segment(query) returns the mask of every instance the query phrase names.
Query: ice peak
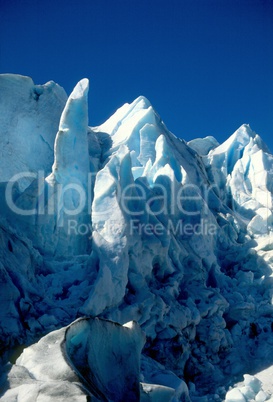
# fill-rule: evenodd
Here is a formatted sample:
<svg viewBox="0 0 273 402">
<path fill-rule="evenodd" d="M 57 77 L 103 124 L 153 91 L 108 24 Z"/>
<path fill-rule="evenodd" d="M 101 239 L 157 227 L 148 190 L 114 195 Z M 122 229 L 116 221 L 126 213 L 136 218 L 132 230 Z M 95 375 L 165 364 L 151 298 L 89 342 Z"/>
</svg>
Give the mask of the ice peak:
<svg viewBox="0 0 273 402">
<path fill-rule="evenodd" d="M 256 132 L 252 130 L 249 124 L 244 124 L 233 134 L 236 135 L 236 139 L 239 143 L 243 143 L 245 141 L 244 140 L 249 144 L 249 148 L 253 148 L 256 153 L 257 149 L 259 149 L 263 150 L 265 152 L 270 153 L 270 152 L 267 146 Z"/>
<path fill-rule="evenodd" d="M 252 135 L 253 131 L 248 123 L 245 123 L 241 125 L 238 129 L 238 130 L 243 129 L 249 132 L 250 135 Z"/>
<path fill-rule="evenodd" d="M 137 105 L 138 107 L 139 108 L 146 109 L 152 106 L 149 100 L 144 96 L 140 96 L 138 97 L 133 101 L 132 106 L 135 105 L 133 106 Z"/>
<path fill-rule="evenodd" d="M 252 137 L 254 139 L 256 135 L 256 133 L 252 131 L 249 125 L 248 124 L 244 124 L 238 128 L 227 140 L 212 151 L 213 155 L 225 153 L 236 149 L 241 149 L 248 145 Z"/>
<path fill-rule="evenodd" d="M 65 130 L 72 125 L 77 126 L 75 125 L 84 124 L 87 128 L 88 120 L 88 111 L 87 98 L 89 87 L 89 81 L 85 78 L 78 82 L 74 89 L 69 97 L 61 117 L 60 122 L 59 130 Z"/>
<path fill-rule="evenodd" d="M 132 103 L 126 103 L 121 107 L 106 121 L 100 126 L 96 129 L 107 133 L 113 135 L 115 134 L 121 125 L 138 113 L 143 113 L 146 109 L 152 108 L 151 104 L 148 99 L 143 96 L 139 96 L 139 97 L 135 99 Z"/>
<path fill-rule="evenodd" d="M 233 135 L 239 140 L 242 139 L 246 139 L 255 138 L 256 134 L 251 128 L 249 124 L 243 124 L 237 129 Z"/>
<path fill-rule="evenodd" d="M 84 97 L 82 96 L 87 96 L 89 87 L 89 81 L 87 78 L 83 78 L 83 79 L 79 81 L 73 90 L 69 98 L 72 99 L 78 99 Z"/>
</svg>

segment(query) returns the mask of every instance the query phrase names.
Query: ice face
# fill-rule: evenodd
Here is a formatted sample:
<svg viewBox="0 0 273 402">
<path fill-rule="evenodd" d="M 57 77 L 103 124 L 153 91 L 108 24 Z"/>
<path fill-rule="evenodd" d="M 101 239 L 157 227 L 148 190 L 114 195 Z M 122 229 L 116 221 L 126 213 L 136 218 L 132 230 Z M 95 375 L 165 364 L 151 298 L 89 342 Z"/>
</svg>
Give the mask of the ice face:
<svg viewBox="0 0 273 402">
<path fill-rule="evenodd" d="M 67 100 L 63 90 L 53 83 L 37 86 L 27 77 L 4 75 L 0 77 L 0 94 L 11 100 L 5 104 L 1 102 L 1 142 L 11 141 L 17 153 L 4 152 L 2 162 L 3 180 L 0 184 L 0 295 L 1 303 L 0 348 L 4 365 L 15 345 L 37 343 L 18 359 L 19 366 L 6 367 L 2 379 L 6 392 L 4 398 L 26 398 L 26 384 L 31 384 L 31 398 L 54 398 L 59 391 L 76 400 L 85 400 L 92 372 L 96 378 L 95 393 L 102 398 L 111 399 L 112 388 L 101 384 L 121 373 L 125 366 L 138 390 L 132 397 L 147 401 L 215 399 L 254 398 L 261 400 L 272 393 L 262 384 L 257 393 L 249 383 L 236 386 L 232 381 L 236 376 L 260 371 L 272 365 L 272 238 L 272 184 L 273 158 L 259 136 L 247 125 L 243 125 L 222 145 L 210 137 L 185 142 L 171 134 L 148 100 L 142 96 L 123 106 L 100 127 L 88 127 L 88 79 L 81 80 Z M 136 321 L 147 338 L 138 364 L 142 343 L 133 336 L 136 327 L 123 324 Z M 19 131 L 24 133 L 24 143 L 37 147 L 30 157 L 26 145 L 20 150 L 16 148 L 20 141 Z M 66 344 L 67 361 L 61 354 L 60 342 L 64 342 L 65 331 L 72 336 Z M 118 399 L 130 388 L 125 379 L 119 383 Z M 115 370 L 106 373 L 104 361 L 109 354 Z M 28 169 L 28 175 L 10 180 L 11 175 Z M 20 106 L 15 110 L 11 101 L 16 91 Z M 63 369 L 68 377 L 76 374 L 77 379 L 64 380 Z M 138 353 L 131 358 L 127 356 L 132 347 Z M 53 150 L 52 126 L 57 133 Z M 81 359 L 88 359 L 86 367 L 80 366 Z M 58 365 L 60 370 L 50 370 L 51 364 Z M 46 142 L 39 140 L 40 128 Z M 83 315 L 92 318 L 74 321 Z M 55 384 L 49 393 L 49 381 Z M 40 384 L 32 378 L 41 376 Z M 88 382 L 85 376 L 85 367 L 89 373 Z M 18 381 L 17 370 L 23 380 Z"/>
<path fill-rule="evenodd" d="M 66 355 L 75 371 L 79 374 L 88 385 L 92 394 L 96 396 L 101 400 L 126 400 L 135 401 L 139 400 L 140 394 L 139 380 L 140 366 L 140 354 L 144 344 L 145 340 L 140 328 L 135 322 L 124 326 L 108 321 L 96 319 L 81 319 L 70 326 L 66 331 L 64 349 Z"/>
<path fill-rule="evenodd" d="M 53 161 L 54 153 L 53 149 L 56 132 L 61 114 L 67 100 L 67 96 L 63 88 L 53 82 L 49 82 L 44 85 L 34 85 L 32 78 L 9 74 L 1 74 L 0 79 L 0 144 L 1 154 L 0 161 L 1 183 L 6 182 L 12 179 L 16 175 L 22 174 L 22 172 L 36 173 L 40 169 L 50 172 Z M 25 176 L 18 181 L 20 189 L 25 189 L 28 184 L 34 179 L 30 177 Z"/>
</svg>

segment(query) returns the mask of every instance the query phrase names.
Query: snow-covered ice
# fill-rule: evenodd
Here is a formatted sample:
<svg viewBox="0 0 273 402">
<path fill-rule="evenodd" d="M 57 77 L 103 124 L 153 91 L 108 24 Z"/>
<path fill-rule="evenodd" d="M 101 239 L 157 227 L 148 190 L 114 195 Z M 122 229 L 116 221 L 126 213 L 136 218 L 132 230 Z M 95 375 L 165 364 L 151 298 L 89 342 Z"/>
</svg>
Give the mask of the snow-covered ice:
<svg viewBox="0 0 273 402">
<path fill-rule="evenodd" d="M 2 156 L 0 163 L 0 302 L 1 401 L 82 401 L 86 400 L 121 401 L 185 401 L 190 402 L 272 400 L 273 334 L 273 231 L 272 202 L 273 157 L 260 137 L 247 124 L 243 124 L 221 145 L 213 137 L 197 138 L 187 143 L 170 132 L 149 101 L 142 96 L 118 109 L 105 123 L 97 127 L 88 127 L 88 79 L 81 79 L 68 98 L 63 89 L 53 82 L 36 86 L 30 78 L 9 74 L 0 75 L 0 139 Z"/>
</svg>

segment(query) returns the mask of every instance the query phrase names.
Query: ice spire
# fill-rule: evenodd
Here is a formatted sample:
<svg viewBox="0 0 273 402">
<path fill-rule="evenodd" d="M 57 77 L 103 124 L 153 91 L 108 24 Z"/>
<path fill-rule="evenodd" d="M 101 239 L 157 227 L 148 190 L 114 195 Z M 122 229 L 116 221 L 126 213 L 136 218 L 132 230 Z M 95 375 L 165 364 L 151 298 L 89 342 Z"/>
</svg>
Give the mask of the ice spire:
<svg viewBox="0 0 273 402">
<path fill-rule="evenodd" d="M 89 164 L 88 141 L 88 105 L 87 96 L 89 87 L 89 83 L 88 79 L 82 79 L 75 87 L 68 99 L 60 119 L 59 130 L 57 133 L 54 146 L 54 163 L 52 167 L 52 173 L 46 179 L 49 186 L 47 191 L 48 201 L 47 203 L 49 211 L 54 211 L 56 220 L 52 219 L 45 224 L 51 228 L 42 230 L 55 231 L 55 242 L 54 246 L 58 255 L 83 253 L 88 249 L 90 241 L 87 237 L 83 239 L 74 232 L 66 240 L 69 222 L 72 218 L 76 226 L 90 224 L 90 214 L 88 214 L 88 207 L 90 200 L 88 200 L 88 184 Z"/>
<path fill-rule="evenodd" d="M 78 83 L 69 97 L 60 119 L 59 130 L 56 137 L 54 148 L 54 163 L 52 169 L 54 177 L 58 182 L 63 182 L 72 177 L 82 179 L 82 176 L 87 175 L 89 168 L 88 143 L 87 135 L 88 127 L 88 103 L 87 98 L 89 86 L 89 81 L 85 78 L 78 82 Z"/>
</svg>

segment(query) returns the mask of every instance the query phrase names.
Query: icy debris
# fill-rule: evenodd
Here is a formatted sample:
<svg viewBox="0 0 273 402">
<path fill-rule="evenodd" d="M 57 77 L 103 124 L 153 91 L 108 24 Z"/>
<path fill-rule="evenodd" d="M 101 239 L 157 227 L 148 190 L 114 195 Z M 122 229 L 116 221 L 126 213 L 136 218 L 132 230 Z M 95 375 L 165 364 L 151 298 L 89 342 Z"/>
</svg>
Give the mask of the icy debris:
<svg viewBox="0 0 273 402">
<path fill-rule="evenodd" d="M 228 391 L 226 395 L 225 402 L 250 402 L 254 401 L 259 402 L 263 402 L 270 399 L 270 395 L 263 390 L 263 382 L 259 380 L 256 376 L 252 376 L 245 373 L 244 378 L 243 386 L 241 385 Z M 261 378 L 263 378 L 263 374 L 262 376 Z"/>
<path fill-rule="evenodd" d="M 273 230 L 273 219 L 271 210 L 267 208 L 261 208 L 257 209 L 256 214 L 249 223 L 247 228 L 249 233 L 253 235 L 264 235 L 268 233 Z"/>
<path fill-rule="evenodd" d="M 238 389 L 232 389 L 227 393 L 225 401 L 228 402 L 246 402 L 246 400 L 244 396 L 240 390 Z"/>
<path fill-rule="evenodd" d="M 174 401 L 173 397 L 175 392 L 175 390 L 169 387 L 162 386 L 158 385 L 148 384 L 142 384 L 141 382 L 141 402 L 169 402 Z"/>
</svg>

